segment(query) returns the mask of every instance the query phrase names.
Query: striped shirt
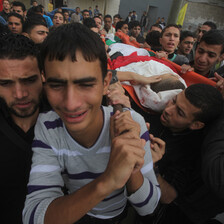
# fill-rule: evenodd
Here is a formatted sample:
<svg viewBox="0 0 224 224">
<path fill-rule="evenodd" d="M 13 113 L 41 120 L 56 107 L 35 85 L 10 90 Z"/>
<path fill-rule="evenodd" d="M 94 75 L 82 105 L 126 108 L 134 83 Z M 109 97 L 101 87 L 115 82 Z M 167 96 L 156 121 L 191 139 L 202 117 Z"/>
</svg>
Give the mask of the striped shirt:
<svg viewBox="0 0 224 224">
<path fill-rule="evenodd" d="M 33 162 L 28 185 L 28 192 L 23 213 L 24 223 L 44 223 L 44 216 L 48 206 L 55 199 L 63 195 L 61 188 L 65 185 L 70 194 L 76 191 L 102 174 L 106 169 L 110 154 L 111 147 L 110 130 L 109 132 L 110 119 L 113 109 L 112 107 L 102 107 L 104 114 L 104 124 L 98 139 L 92 147 L 87 149 L 78 143 L 71 137 L 59 116 L 53 111 L 44 114 L 40 114 L 35 127 L 35 136 L 32 147 L 33 151 Z M 149 142 L 149 135 L 143 118 L 131 109 L 131 114 L 134 120 L 141 124 L 141 137 L 146 140 L 145 151 L 146 149 L 145 161 L 141 171 L 144 177 L 144 181 L 141 187 L 134 193 L 128 196 L 125 187 L 115 191 L 112 193 L 88 212 L 88 215 L 102 219 L 106 219 L 114 217 L 122 213 L 128 200 L 140 215 L 146 215 L 152 213 L 157 205 L 160 197 L 160 189 L 153 170 L 153 165 Z"/>
</svg>

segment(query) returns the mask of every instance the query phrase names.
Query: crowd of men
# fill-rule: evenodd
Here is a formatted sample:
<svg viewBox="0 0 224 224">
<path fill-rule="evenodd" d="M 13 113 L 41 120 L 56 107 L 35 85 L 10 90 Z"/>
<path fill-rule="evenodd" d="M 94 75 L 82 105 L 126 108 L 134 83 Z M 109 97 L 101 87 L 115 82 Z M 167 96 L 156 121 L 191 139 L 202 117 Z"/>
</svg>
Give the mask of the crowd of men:
<svg viewBox="0 0 224 224">
<path fill-rule="evenodd" d="M 139 23 L 136 11 L 131 12 L 124 21 L 119 14 L 102 16 L 97 5 L 93 12 L 91 8 L 82 10 L 78 7 L 71 17 L 67 10 L 58 9 L 52 19 L 46 14 L 43 6 L 34 1 L 32 7 L 27 10 L 23 2 L 3 0 L 3 9 L 0 13 L 0 111 L 1 173 L 1 223 L 48 223 L 107 224 L 167 224 L 217 224 L 224 223 L 224 69 L 224 33 L 216 27 L 214 22 L 206 21 L 193 33 L 174 24 L 166 24 L 163 19 L 151 26 L 149 32 L 145 32 L 147 15 L 144 11 Z M 145 50 L 150 58 L 154 58 L 159 62 L 165 61 L 167 65 L 171 62 L 181 66 L 180 75 L 193 71 L 206 79 L 210 79 L 210 85 L 199 82 L 185 87 L 169 101 L 161 112 L 150 111 L 140 106 L 128 91 L 124 89 L 119 80 L 125 80 L 142 85 L 165 83 L 162 76 L 146 79 L 135 73 L 117 71 L 111 67 L 113 60 L 123 56 L 121 52 L 111 55 L 112 45 L 117 43 Z"/>
</svg>

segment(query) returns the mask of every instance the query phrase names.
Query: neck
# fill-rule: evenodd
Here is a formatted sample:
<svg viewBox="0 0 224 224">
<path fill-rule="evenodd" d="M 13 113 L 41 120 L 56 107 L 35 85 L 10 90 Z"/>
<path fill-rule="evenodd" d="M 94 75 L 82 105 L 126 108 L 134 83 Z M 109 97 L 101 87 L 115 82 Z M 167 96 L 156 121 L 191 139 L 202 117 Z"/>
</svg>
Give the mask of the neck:
<svg viewBox="0 0 224 224">
<path fill-rule="evenodd" d="M 10 13 L 10 9 L 4 9 L 5 13 Z"/>
<path fill-rule="evenodd" d="M 35 125 L 37 118 L 39 114 L 39 108 L 32 116 L 25 118 L 21 118 L 16 116 L 12 114 L 11 116 L 13 120 L 16 124 L 18 126 L 26 133 L 31 127 Z"/>
<path fill-rule="evenodd" d="M 199 74 L 206 77 L 207 75 L 208 77 L 208 75 L 210 71 L 211 70 L 202 71 L 198 71 L 196 68 L 194 71 Z"/>
</svg>

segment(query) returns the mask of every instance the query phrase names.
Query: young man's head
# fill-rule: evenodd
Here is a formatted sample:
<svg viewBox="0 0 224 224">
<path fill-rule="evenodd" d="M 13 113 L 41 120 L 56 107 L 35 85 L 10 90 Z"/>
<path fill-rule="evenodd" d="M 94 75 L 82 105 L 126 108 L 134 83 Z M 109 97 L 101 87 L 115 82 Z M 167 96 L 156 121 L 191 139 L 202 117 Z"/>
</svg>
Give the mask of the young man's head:
<svg viewBox="0 0 224 224">
<path fill-rule="evenodd" d="M 55 12 L 55 14 L 54 14 L 52 22 L 53 22 L 53 26 L 55 27 L 62 26 L 60 25 L 64 24 L 65 18 L 64 20 L 64 16 L 62 12 L 57 12 L 59 11 Z"/>
<path fill-rule="evenodd" d="M 100 30 L 102 25 L 102 21 L 100 17 L 98 16 L 94 16 L 94 19 L 98 29 Z"/>
<path fill-rule="evenodd" d="M 12 33 L 19 34 L 21 34 L 23 29 L 23 25 L 24 21 L 22 16 L 20 14 L 13 12 L 9 14 L 8 17 L 8 26 Z"/>
<path fill-rule="evenodd" d="M 67 21 L 68 23 L 69 19 L 69 11 L 68 10 L 64 10 L 63 14 L 65 19 L 65 21 Z"/>
<path fill-rule="evenodd" d="M 162 49 L 170 54 L 174 52 L 176 49 L 179 43 L 180 39 L 180 31 L 177 25 L 173 24 L 170 24 L 163 29 L 161 33 L 160 44 L 162 45 Z"/>
<path fill-rule="evenodd" d="M 222 95 L 216 88 L 209 85 L 203 84 L 195 84 L 190 86 L 180 93 L 172 100 L 168 103 L 162 114 L 160 119 L 162 124 L 166 127 L 170 128 L 171 131 L 176 132 L 180 132 L 187 129 L 196 130 L 203 128 L 206 125 L 211 122 L 216 118 L 222 113 L 223 103 Z"/>
<path fill-rule="evenodd" d="M 48 35 L 41 48 L 41 58 L 43 63 L 46 82 L 45 90 L 49 101 L 54 110 L 57 112 L 65 124 L 66 128 L 73 137 L 81 131 L 90 129 L 95 127 L 97 121 L 101 120 L 102 112 L 100 108 L 102 97 L 107 92 L 107 88 L 110 82 L 111 73 L 107 73 L 107 58 L 104 44 L 98 35 L 79 23 L 71 23 L 59 27 L 53 32 Z"/>
<path fill-rule="evenodd" d="M 141 26 L 139 21 L 133 21 L 129 23 L 129 29 L 131 34 L 130 35 L 136 38 L 138 37 L 141 31 Z"/>
<path fill-rule="evenodd" d="M 162 32 L 162 28 L 160 24 L 153 24 L 150 29 L 150 33 L 152 31 L 157 31 L 161 33 Z"/>
<path fill-rule="evenodd" d="M 40 15 L 35 15 L 28 17 L 25 22 L 23 28 L 23 35 L 24 35 L 31 39 L 34 43 L 39 44 L 41 44 L 47 36 L 49 32 L 49 30 L 46 23 L 45 19 Z"/>
<path fill-rule="evenodd" d="M 196 49 L 194 61 L 194 66 L 195 72 L 196 72 L 202 75 L 207 76 L 209 73 L 211 69 L 217 62 L 221 61 L 224 54 L 224 36 L 222 32 L 223 31 L 215 30 L 211 30 L 206 33 L 203 36 L 201 40 Z"/>
<path fill-rule="evenodd" d="M 193 47 L 194 42 L 194 38 L 195 36 L 192 32 L 188 31 L 182 31 L 180 37 L 180 42 L 178 46 L 178 52 L 177 50 L 178 54 L 179 54 L 187 56 L 191 51 Z"/>
<path fill-rule="evenodd" d="M 98 33 L 99 32 L 99 28 L 98 30 L 95 20 L 92 18 L 87 18 L 83 20 L 83 25 L 84 25 L 90 29 L 94 32 Z"/>
<path fill-rule="evenodd" d="M 13 12 L 20 14 L 25 20 L 26 12 L 26 8 L 24 4 L 22 2 L 18 1 L 13 1 L 12 4 L 12 8 Z"/>
<path fill-rule="evenodd" d="M 161 51 L 160 37 L 161 35 L 159 31 L 153 31 L 149 32 L 146 36 L 146 39 L 147 45 L 148 43 L 153 51 Z"/>
<path fill-rule="evenodd" d="M 33 2 L 32 0 L 32 5 L 33 7 L 38 6 L 38 2 L 34 0 Z"/>
<path fill-rule="evenodd" d="M 107 14 L 106 16 L 105 14 L 104 21 L 104 29 L 107 31 L 111 29 L 112 23 L 112 19 L 111 15 Z"/>
<path fill-rule="evenodd" d="M 214 30 L 218 28 L 217 27 L 216 24 L 210 21 L 207 21 L 203 23 L 203 24 L 198 30 L 197 42 L 200 42 L 201 39 L 204 34 L 210 30 Z"/>
<path fill-rule="evenodd" d="M 119 14 L 115 14 L 113 17 L 113 24 L 115 28 L 116 26 L 116 25 L 120 20 L 121 22 L 121 16 Z"/>
<path fill-rule="evenodd" d="M 127 35 L 128 35 L 129 30 L 128 27 L 128 23 L 124 21 L 119 21 L 116 25 L 116 29 L 115 27 L 116 32 L 119 31 L 121 31 Z"/>
<path fill-rule="evenodd" d="M 86 9 L 82 11 L 83 20 L 85 20 L 85 19 L 90 17 L 89 12 L 90 11 Z"/>
<path fill-rule="evenodd" d="M 10 5 L 10 2 L 7 0 L 3 0 L 3 10 L 8 13 L 10 12 L 10 7 L 11 9 Z"/>
<path fill-rule="evenodd" d="M 36 47 L 34 43 L 26 37 L 22 35 L 16 35 L 11 33 L 0 37 L 0 96 L 6 104 L 14 120 L 22 118 L 28 118 L 35 114 L 37 115 L 39 106 L 40 98 L 42 91 L 41 69 L 41 65 L 39 59 L 39 51 Z"/>
</svg>

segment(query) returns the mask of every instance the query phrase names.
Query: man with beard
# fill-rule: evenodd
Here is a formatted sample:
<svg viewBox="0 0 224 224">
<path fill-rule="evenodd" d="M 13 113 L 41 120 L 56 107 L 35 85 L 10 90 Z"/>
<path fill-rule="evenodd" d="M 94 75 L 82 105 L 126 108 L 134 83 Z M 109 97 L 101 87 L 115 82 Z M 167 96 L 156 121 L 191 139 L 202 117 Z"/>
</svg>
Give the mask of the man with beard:
<svg viewBox="0 0 224 224">
<path fill-rule="evenodd" d="M 32 152 L 31 145 L 34 134 L 34 127 L 40 110 L 43 110 L 42 105 L 40 101 L 42 89 L 41 70 L 40 68 L 38 52 L 32 41 L 21 35 L 10 34 L 1 36 L 0 41 L 0 124 L 1 157 L 0 162 L 2 171 L 0 176 L 2 184 L 0 188 L 1 194 L 1 207 L 2 209 L 0 217 L 2 223 L 22 223 L 22 211 L 27 191 L 27 185 L 31 163 Z"/>
</svg>

